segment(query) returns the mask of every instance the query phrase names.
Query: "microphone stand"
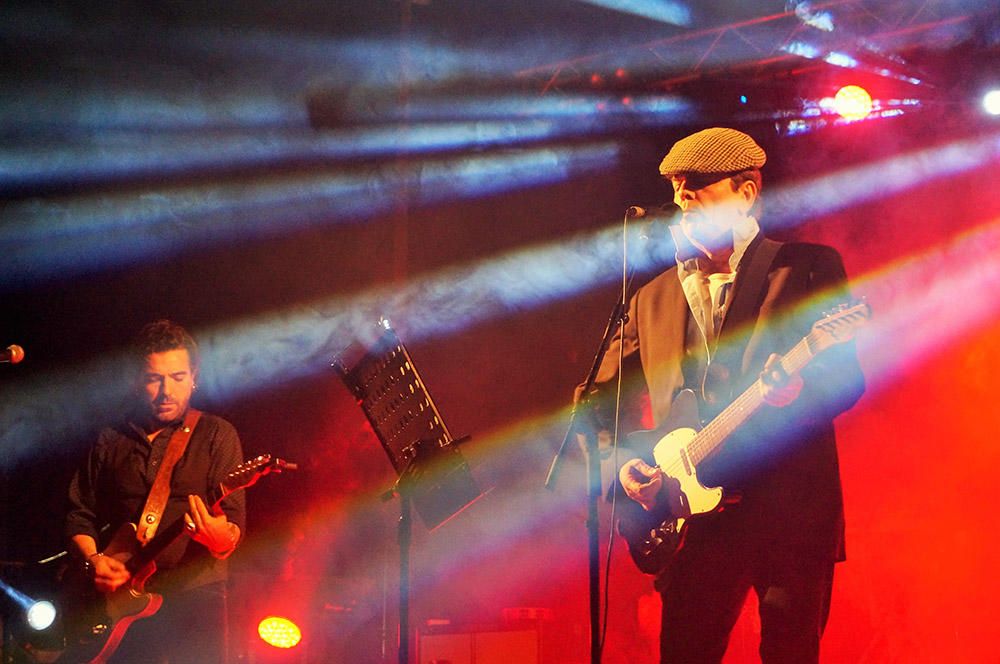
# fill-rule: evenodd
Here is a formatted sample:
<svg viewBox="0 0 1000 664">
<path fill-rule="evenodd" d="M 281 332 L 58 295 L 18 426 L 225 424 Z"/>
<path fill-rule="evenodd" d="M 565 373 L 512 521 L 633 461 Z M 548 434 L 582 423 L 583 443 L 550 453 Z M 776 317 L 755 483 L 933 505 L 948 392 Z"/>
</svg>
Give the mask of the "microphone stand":
<svg viewBox="0 0 1000 664">
<path fill-rule="evenodd" d="M 627 263 L 623 256 L 623 276 L 621 297 L 615 304 L 585 383 L 581 397 L 572 410 L 567 431 L 550 467 L 544 486 L 549 490 L 554 490 L 560 468 L 570 440 L 578 434 L 583 436 L 585 441 L 584 449 L 587 483 L 587 508 L 589 603 L 591 664 L 601 664 L 600 593 L 599 504 L 602 491 L 599 450 L 596 425 L 597 421 L 591 396 L 601 364 L 615 333 L 628 321 L 627 298 L 635 273 L 628 274 Z M 630 207 L 625 213 L 625 225 L 631 216 L 640 217 L 645 213 L 639 208 Z M 589 421 L 589 426 L 581 423 L 584 413 Z"/>
</svg>

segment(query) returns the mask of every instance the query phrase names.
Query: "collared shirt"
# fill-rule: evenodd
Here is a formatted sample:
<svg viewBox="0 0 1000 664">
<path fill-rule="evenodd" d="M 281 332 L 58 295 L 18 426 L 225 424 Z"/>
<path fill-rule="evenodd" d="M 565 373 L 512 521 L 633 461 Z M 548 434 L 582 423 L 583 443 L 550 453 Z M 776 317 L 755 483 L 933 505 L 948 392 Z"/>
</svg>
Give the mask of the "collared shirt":
<svg viewBox="0 0 1000 664">
<path fill-rule="evenodd" d="M 138 520 L 173 433 L 182 422 L 178 421 L 168 426 L 150 442 L 142 429 L 132 423 L 106 428 L 100 434 L 85 463 L 75 474 L 69 488 L 70 509 L 65 522 L 66 537 L 81 534 L 89 535 L 102 544 L 124 523 L 134 523 Z M 188 511 L 188 494 L 196 494 L 205 499 L 231 471 L 243 461 L 241 445 L 233 425 L 218 417 L 204 413 L 192 434 L 184 454 L 172 470 L 170 495 L 161 520 L 160 534 Z M 226 563 L 213 558 L 204 547 L 183 535 L 157 558 L 158 571 L 152 582 L 158 586 L 171 575 L 162 571 L 177 569 L 183 588 L 225 579 Z M 221 506 L 229 521 L 236 524 L 245 535 L 245 498 L 241 490 L 224 499 Z M 111 525 L 106 534 L 99 532 L 106 523 Z"/>
<path fill-rule="evenodd" d="M 760 231 L 759 224 L 753 216 L 747 216 L 733 227 L 733 252 L 729 259 L 730 272 L 716 272 L 706 270 L 706 257 L 693 247 L 677 226 L 670 227 L 677 249 L 676 260 L 678 267 L 678 275 L 692 314 L 707 343 L 710 354 L 714 351 L 719 331 L 728 305 L 729 293 L 740 263 L 747 248 Z"/>
</svg>

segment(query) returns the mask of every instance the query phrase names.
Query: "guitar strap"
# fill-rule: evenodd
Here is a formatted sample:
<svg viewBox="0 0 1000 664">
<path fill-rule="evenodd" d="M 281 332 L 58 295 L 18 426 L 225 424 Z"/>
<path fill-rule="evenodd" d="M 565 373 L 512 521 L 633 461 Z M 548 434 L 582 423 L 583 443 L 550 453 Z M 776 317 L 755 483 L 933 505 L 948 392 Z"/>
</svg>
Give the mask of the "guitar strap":
<svg viewBox="0 0 1000 664">
<path fill-rule="evenodd" d="M 144 506 L 136 532 L 136 538 L 143 547 L 153 538 L 160 523 L 164 509 L 170 494 L 170 485 L 173 469 L 178 460 L 183 456 L 194 429 L 202 414 L 199 410 L 189 408 L 182 423 L 170 437 L 164 457 Z"/>
<path fill-rule="evenodd" d="M 730 376 L 738 376 L 741 360 L 749 339 L 749 334 L 742 334 L 742 339 L 736 340 L 727 332 L 744 329 L 746 324 L 750 322 L 759 308 L 764 286 L 772 264 L 783 244 L 758 235 L 751 245 L 742 259 L 733 288 L 732 303 L 725 315 L 717 344 L 718 352 L 713 361 L 717 369 L 721 367 L 721 375 L 715 377 L 726 381 Z M 720 405 L 725 405 L 726 399 L 717 399 Z"/>
<path fill-rule="evenodd" d="M 759 241 L 754 243 L 741 262 L 746 262 L 745 272 L 738 275 L 734 288 L 732 305 L 726 314 L 722 329 L 731 329 L 734 325 L 738 326 L 747 321 L 756 310 L 763 285 L 774 259 L 783 244 L 760 236 Z"/>
</svg>

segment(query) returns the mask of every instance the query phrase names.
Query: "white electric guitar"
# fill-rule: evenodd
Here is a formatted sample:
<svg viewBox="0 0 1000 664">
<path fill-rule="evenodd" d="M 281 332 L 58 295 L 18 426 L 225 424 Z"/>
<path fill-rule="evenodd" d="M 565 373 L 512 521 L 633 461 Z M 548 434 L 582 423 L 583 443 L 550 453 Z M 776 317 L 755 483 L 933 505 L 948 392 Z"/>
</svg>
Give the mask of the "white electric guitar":
<svg viewBox="0 0 1000 664">
<path fill-rule="evenodd" d="M 623 518 L 618 527 L 627 541 L 632 558 L 641 571 L 656 575 L 667 566 L 675 553 L 682 547 L 687 520 L 718 510 L 726 500 L 722 487 L 705 487 L 698 478 L 696 466 L 718 449 L 764 402 L 759 378 L 706 426 L 698 431 L 698 406 L 695 394 L 690 390 L 683 390 L 673 402 L 668 420 L 662 428 L 654 431 L 640 431 L 629 435 L 633 449 L 648 449 L 652 446 L 655 463 L 664 475 L 664 490 L 659 494 L 667 500 L 670 517 L 655 528 L 645 530 Z M 852 340 L 857 329 L 867 321 L 871 312 L 869 305 L 863 302 L 849 307 L 845 306 L 815 323 L 810 332 L 782 357 L 779 365 L 787 376 L 801 371 L 817 354 L 828 348 Z"/>
</svg>

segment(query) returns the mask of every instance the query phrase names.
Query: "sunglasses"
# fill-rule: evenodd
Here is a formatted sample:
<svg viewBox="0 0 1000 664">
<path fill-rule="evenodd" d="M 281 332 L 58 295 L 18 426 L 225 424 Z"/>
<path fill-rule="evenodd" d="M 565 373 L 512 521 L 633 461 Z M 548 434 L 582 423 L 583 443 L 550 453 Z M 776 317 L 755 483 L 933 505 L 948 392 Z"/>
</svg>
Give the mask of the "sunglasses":
<svg viewBox="0 0 1000 664">
<path fill-rule="evenodd" d="M 667 178 L 672 184 L 675 177 L 683 177 L 685 188 L 689 190 L 695 191 L 716 183 L 731 177 L 737 173 L 738 172 L 714 173 L 679 173 Z"/>
</svg>

